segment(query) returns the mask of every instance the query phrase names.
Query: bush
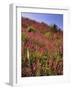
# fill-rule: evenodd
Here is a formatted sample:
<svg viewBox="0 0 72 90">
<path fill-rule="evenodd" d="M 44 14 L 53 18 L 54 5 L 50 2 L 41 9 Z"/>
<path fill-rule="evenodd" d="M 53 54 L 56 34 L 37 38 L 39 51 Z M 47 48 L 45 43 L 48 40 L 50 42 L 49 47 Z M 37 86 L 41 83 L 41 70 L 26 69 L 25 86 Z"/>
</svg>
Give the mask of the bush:
<svg viewBox="0 0 72 90">
<path fill-rule="evenodd" d="M 28 37 L 23 31 L 21 37 L 22 41 L 27 41 L 28 39 Z"/>
<path fill-rule="evenodd" d="M 50 32 L 46 32 L 45 35 L 46 38 L 47 36 L 48 40 L 50 40 L 52 39 L 52 33 Z"/>
<path fill-rule="evenodd" d="M 36 32 L 36 30 L 31 26 L 29 27 L 28 28 L 28 32 Z"/>
</svg>

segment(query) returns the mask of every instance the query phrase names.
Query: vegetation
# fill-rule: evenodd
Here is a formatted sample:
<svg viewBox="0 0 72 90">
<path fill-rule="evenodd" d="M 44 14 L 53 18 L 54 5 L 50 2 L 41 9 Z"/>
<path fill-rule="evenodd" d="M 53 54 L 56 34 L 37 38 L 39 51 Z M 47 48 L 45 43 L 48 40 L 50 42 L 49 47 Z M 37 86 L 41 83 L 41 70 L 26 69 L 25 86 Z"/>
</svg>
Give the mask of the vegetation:
<svg viewBox="0 0 72 90">
<path fill-rule="evenodd" d="M 27 32 L 36 32 L 36 30 L 31 26 L 29 26 L 27 30 L 29 31 Z"/>
<path fill-rule="evenodd" d="M 47 23 L 46 26 L 44 22 L 44 24 L 42 23 L 35 22 L 29 19 L 26 19 L 25 21 L 25 18 L 23 23 L 23 21 L 22 19 L 23 24 L 22 29 L 23 27 L 22 35 L 21 33 L 22 47 L 22 60 L 21 58 L 22 62 L 22 74 L 21 72 L 22 77 L 35 76 L 45 76 L 58 75 L 62 75 L 63 73 L 63 43 L 62 40 L 63 42 L 62 38 L 63 40 L 62 34 L 62 30 L 61 32 L 59 28 L 59 32 L 58 29 L 57 25 L 47 26 Z M 24 26 L 25 25 L 28 27 L 24 28 Z M 40 31 L 42 30 L 43 32 Z"/>
</svg>

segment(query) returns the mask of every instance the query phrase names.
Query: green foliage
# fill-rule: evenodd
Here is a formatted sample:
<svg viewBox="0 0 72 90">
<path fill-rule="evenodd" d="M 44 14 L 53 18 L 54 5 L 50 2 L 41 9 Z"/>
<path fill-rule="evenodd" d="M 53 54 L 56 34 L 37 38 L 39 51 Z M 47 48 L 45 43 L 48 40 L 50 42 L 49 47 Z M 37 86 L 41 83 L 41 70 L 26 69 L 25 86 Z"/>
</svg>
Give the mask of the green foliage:
<svg viewBox="0 0 72 90">
<path fill-rule="evenodd" d="M 48 38 L 48 40 L 52 39 L 52 33 L 51 32 L 47 32 L 43 35 L 46 35 L 44 36 Z"/>
<path fill-rule="evenodd" d="M 47 32 L 46 31 L 45 36 L 50 37 L 51 36 L 51 32 Z"/>
<path fill-rule="evenodd" d="M 28 37 L 23 31 L 21 37 L 22 41 L 26 41 L 24 42 L 28 41 Z"/>
<path fill-rule="evenodd" d="M 50 27 L 52 31 L 53 32 L 57 32 L 58 30 L 58 26 L 55 24 L 51 25 Z"/>
<path fill-rule="evenodd" d="M 27 32 L 36 32 L 36 30 L 31 26 L 29 26 L 27 30 L 29 31 Z"/>
<path fill-rule="evenodd" d="M 58 60 L 62 60 L 62 53 L 59 51 L 55 51 L 57 52 L 53 53 L 52 58 L 53 56 L 53 60 L 60 61 Z"/>
<path fill-rule="evenodd" d="M 42 56 L 42 54 L 38 51 L 33 51 L 35 52 L 30 52 L 30 62 L 32 63 L 37 59 L 39 59 L 39 61 Z"/>
<path fill-rule="evenodd" d="M 23 62 L 26 60 L 27 56 L 27 48 L 24 48 L 23 52 L 22 53 L 22 58 Z"/>
</svg>

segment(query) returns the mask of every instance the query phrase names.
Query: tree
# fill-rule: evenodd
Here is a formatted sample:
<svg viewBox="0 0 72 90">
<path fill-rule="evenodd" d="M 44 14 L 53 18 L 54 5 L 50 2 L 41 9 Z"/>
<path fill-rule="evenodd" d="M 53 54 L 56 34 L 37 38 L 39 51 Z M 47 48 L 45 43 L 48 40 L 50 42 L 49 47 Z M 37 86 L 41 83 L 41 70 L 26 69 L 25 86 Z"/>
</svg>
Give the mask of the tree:
<svg viewBox="0 0 72 90">
<path fill-rule="evenodd" d="M 53 32 L 57 32 L 58 30 L 58 26 L 55 24 L 51 25 L 50 27 Z"/>
</svg>

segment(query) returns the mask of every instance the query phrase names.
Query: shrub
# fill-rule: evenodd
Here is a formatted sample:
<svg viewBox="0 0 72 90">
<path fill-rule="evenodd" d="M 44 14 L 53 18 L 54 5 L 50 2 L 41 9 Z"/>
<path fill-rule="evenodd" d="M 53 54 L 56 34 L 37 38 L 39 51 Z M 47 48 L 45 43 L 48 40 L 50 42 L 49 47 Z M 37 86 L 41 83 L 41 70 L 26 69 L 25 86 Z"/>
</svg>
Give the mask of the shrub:
<svg viewBox="0 0 72 90">
<path fill-rule="evenodd" d="M 29 26 L 27 30 L 29 31 L 27 32 L 36 32 L 36 30 L 31 26 L 30 27 Z"/>
<path fill-rule="evenodd" d="M 43 35 L 46 35 L 44 36 L 48 38 L 48 40 L 50 40 L 52 39 L 52 33 L 51 32 L 47 32 Z"/>
<path fill-rule="evenodd" d="M 21 37 L 22 41 L 26 41 L 24 42 L 28 41 L 28 37 L 23 31 Z"/>
</svg>

